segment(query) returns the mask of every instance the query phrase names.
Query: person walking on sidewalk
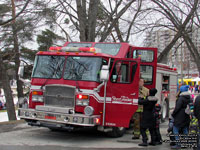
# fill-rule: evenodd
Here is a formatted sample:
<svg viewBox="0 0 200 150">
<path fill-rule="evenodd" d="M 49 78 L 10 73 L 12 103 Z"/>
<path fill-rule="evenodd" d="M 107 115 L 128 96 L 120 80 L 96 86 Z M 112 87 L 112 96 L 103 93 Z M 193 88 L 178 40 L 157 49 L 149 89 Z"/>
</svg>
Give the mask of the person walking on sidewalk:
<svg viewBox="0 0 200 150">
<path fill-rule="evenodd" d="M 181 128 L 183 132 L 183 134 L 187 135 L 188 133 L 188 129 L 190 122 L 190 117 L 187 113 L 186 115 L 185 109 L 186 109 L 188 104 L 189 104 L 191 99 L 190 94 L 188 91 L 189 87 L 188 85 L 184 85 L 180 87 L 180 96 L 176 102 L 175 108 L 172 114 L 172 116 L 174 119 L 174 121 L 173 132 L 175 136 L 175 140 L 178 141 L 179 139 L 179 135 Z M 171 147 L 177 149 L 180 148 L 182 148 L 181 147 L 180 143 L 176 143 L 176 145 Z"/>
<path fill-rule="evenodd" d="M 140 126 L 140 130 L 142 137 L 142 143 L 138 145 L 141 146 L 148 146 L 148 142 L 147 144 L 148 139 L 147 137 L 146 130 L 149 129 L 151 137 L 151 143 L 150 141 L 149 145 L 156 145 L 155 140 L 156 140 L 155 133 L 155 126 L 156 122 L 154 113 L 155 105 L 156 104 L 158 99 L 155 96 L 156 92 L 157 94 L 157 89 L 153 88 L 154 89 L 150 89 L 149 94 L 146 99 L 142 98 L 139 98 L 138 104 L 143 105 L 143 109 Z"/>
<path fill-rule="evenodd" d="M 133 135 L 132 139 L 139 139 L 140 137 L 140 126 L 141 114 L 143 110 L 143 106 L 139 105 L 138 104 L 138 108 L 133 116 L 134 123 L 133 128 Z M 149 88 L 148 90 L 145 86 L 144 88 L 144 79 L 141 78 L 139 81 L 139 98 L 141 98 L 146 99 L 146 98 L 149 94 Z"/>
<path fill-rule="evenodd" d="M 198 132 L 197 130 L 198 137 L 197 148 L 200 149 L 200 130 L 199 132 L 200 128 L 200 95 L 196 97 L 194 104 L 194 116 L 197 118 L 198 122 Z"/>
</svg>

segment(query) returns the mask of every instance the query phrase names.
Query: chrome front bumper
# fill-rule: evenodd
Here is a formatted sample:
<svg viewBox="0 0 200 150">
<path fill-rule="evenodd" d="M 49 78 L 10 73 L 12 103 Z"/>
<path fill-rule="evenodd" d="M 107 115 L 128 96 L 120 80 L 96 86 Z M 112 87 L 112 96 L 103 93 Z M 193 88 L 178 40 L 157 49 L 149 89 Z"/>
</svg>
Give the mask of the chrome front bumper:
<svg viewBox="0 0 200 150">
<path fill-rule="evenodd" d="M 99 121 L 98 120 L 98 125 L 96 122 L 97 119 L 100 119 L 100 115 L 87 116 L 82 114 L 71 114 L 61 113 L 45 111 L 35 110 L 37 109 L 31 109 L 19 108 L 18 111 L 18 115 L 20 118 L 21 119 L 36 121 L 40 124 L 40 122 L 53 123 L 57 125 L 63 125 L 61 124 L 71 125 L 84 126 L 93 127 L 91 126 L 99 125 Z"/>
</svg>

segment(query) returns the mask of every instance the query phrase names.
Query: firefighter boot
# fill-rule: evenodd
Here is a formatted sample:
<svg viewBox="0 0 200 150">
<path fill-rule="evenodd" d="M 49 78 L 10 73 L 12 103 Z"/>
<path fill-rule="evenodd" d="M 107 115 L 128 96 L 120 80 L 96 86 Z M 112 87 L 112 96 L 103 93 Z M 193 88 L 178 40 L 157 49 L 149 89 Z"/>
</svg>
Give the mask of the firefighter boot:
<svg viewBox="0 0 200 150">
<path fill-rule="evenodd" d="M 140 146 L 148 146 L 147 140 L 143 140 L 143 143 L 137 145 Z"/>
</svg>

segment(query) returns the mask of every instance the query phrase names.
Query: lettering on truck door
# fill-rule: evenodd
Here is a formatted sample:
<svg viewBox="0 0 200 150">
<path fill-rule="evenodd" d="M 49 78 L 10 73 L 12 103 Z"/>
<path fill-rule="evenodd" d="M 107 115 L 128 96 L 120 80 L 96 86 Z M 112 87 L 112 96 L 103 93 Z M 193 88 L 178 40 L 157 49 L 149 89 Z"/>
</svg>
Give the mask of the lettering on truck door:
<svg viewBox="0 0 200 150">
<path fill-rule="evenodd" d="M 116 59 L 113 64 L 113 66 L 110 75 L 110 80 L 108 81 L 107 88 L 107 97 L 111 97 L 111 103 L 107 103 L 106 106 L 106 110 L 105 125 L 110 126 L 125 127 L 129 127 L 129 123 L 132 116 L 137 109 L 138 102 L 139 76 L 139 65 L 138 61 L 134 61 L 129 59 Z"/>
</svg>

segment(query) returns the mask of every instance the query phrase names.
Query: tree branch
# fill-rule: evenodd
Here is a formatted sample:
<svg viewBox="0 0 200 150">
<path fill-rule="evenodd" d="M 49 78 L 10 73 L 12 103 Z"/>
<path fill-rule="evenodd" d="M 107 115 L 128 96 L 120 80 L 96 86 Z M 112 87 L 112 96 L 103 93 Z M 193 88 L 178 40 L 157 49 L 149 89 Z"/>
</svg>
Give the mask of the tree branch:
<svg viewBox="0 0 200 150">
<path fill-rule="evenodd" d="M 16 15 L 14 15 L 16 16 L 12 18 L 7 20 L 8 21 L 2 22 L 1 21 L 0 26 L 7 25 L 5 24 L 9 23 L 14 20 L 21 14 L 23 13 L 23 12 L 26 8 L 28 4 L 31 0 L 27 0 L 27 1 L 21 11 Z"/>
</svg>

